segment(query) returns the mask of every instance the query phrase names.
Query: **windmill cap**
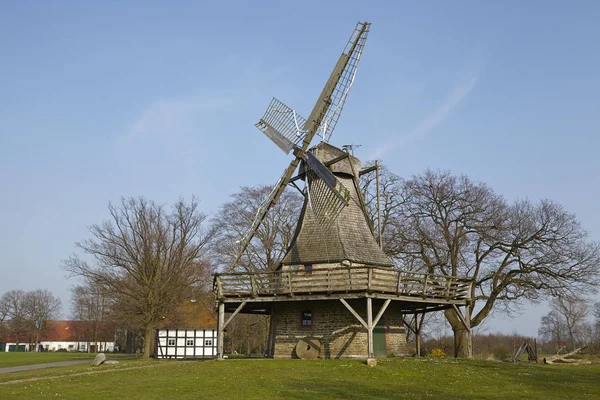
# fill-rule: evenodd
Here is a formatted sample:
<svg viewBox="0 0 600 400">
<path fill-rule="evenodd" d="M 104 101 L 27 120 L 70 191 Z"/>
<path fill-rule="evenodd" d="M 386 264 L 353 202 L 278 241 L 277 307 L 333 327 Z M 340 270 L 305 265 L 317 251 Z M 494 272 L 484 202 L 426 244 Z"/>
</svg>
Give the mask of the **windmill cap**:
<svg viewBox="0 0 600 400">
<path fill-rule="evenodd" d="M 359 173 L 361 168 L 361 164 L 359 159 L 336 147 L 325 142 L 322 142 L 308 150 L 310 152 L 320 161 L 325 165 L 335 174 L 342 174 L 352 176 Z M 305 172 L 305 167 L 303 162 L 298 173 L 302 176 Z M 329 166 L 328 163 L 332 163 Z"/>
</svg>

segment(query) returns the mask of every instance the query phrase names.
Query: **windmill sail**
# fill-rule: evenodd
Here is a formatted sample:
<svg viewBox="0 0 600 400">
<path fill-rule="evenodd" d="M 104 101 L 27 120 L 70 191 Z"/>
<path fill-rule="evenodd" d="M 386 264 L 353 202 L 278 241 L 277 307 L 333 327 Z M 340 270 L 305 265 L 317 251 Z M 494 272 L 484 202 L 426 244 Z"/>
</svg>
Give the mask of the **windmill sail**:
<svg viewBox="0 0 600 400">
<path fill-rule="evenodd" d="M 347 205 L 350 198 L 350 192 L 333 174 L 328 168 L 324 165 L 310 152 L 306 152 L 303 158 L 308 167 L 306 177 L 308 197 L 311 208 L 317 219 L 324 227 L 337 218 L 342 209 Z"/>
<path fill-rule="evenodd" d="M 353 82 L 357 67 L 366 39 L 370 23 L 358 23 L 343 53 L 340 57 L 308 119 L 304 119 L 293 110 L 275 98 L 271 102 L 263 117 L 256 126 L 287 154 L 294 149 L 294 158 L 274 187 L 271 193 L 258 209 L 249 231 L 242 240 L 238 254 L 232 266 L 235 267 L 269 210 L 278 200 L 306 152 L 318 130 L 325 141 L 330 137 L 341 113 L 348 92 Z M 318 165 L 315 169 L 307 168 L 309 177 L 308 187 L 313 193 L 313 204 L 317 213 L 326 221 L 333 219 L 348 202 L 341 184 L 337 184 L 328 178 Z"/>
<path fill-rule="evenodd" d="M 297 145 L 303 140 L 306 135 L 304 128 L 306 120 L 294 110 L 289 107 L 277 99 L 273 98 L 264 115 L 255 126 L 274 142 L 279 148 L 287 154 Z"/>
<path fill-rule="evenodd" d="M 366 42 L 370 27 L 370 23 L 359 23 L 356 26 L 351 36 L 330 77 L 308 119 L 306 130 L 310 129 L 310 124 L 315 123 L 319 126 L 316 133 L 321 136 L 324 141 L 329 141 L 342 112 L 347 96 L 354 81 L 359 61 Z"/>
</svg>

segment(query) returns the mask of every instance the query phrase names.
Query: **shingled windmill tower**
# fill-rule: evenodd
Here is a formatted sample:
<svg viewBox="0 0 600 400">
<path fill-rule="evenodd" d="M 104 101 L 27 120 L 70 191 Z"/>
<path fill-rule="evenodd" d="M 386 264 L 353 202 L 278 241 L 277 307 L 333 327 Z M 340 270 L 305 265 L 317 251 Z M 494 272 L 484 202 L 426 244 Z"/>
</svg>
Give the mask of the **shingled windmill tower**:
<svg viewBox="0 0 600 400">
<path fill-rule="evenodd" d="M 277 270 L 268 272 L 216 274 L 214 284 L 219 309 L 218 324 L 218 355 L 222 358 L 224 330 L 237 313 L 263 313 L 271 316 L 267 354 L 277 358 L 301 357 L 345 358 L 352 357 L 372 358 L 392 354 L 399 355 L 407 353 L 404 315 L 421 313 L 448 308 L 469 305 L 469 281 L 458 277 L 448 277 L 397 269 L 375 240 L 359 185 L 359 176 L 373 169 L 362 169 L 359 160 L 352 155 L 330 144 L 330 139 L 352 85 L 370 27 L 370 23 L 358 23 L 314 107 L 307 119 L 275 98 L 256 126 L 284 152 L 293 154 L 292 161 L 259 208 L 246 237 L 241 242 L 239 255 L 232 266 L 233 270 L 263 220 L 288 185 L 300 180 L 304 181 L 304 188 L 300 189 L 305 199 L 292 243 Z M 322 142 L 309 149 L 314 136 L 320 137 Z M 232 313 L 226 320 L 225 312 Z"/>
</svg>

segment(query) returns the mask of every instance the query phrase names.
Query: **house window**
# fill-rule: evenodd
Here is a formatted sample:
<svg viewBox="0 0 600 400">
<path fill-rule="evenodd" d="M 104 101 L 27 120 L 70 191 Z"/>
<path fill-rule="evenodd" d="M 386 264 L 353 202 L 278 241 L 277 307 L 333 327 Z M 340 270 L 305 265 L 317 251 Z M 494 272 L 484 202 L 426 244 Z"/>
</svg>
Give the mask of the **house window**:
<svg viewBox="0 0 600 400">
<path fill-rule="evenodd" d="M 311 264 L 306 264 L 308 265 L 304 265 L 304 273 L 308 275 L 312 274 L 313 269 L 313 265 Z"/>
<path fill-rule="evenodd" d="M 208 347 L 212 346 L 212 339 L 205 339 L 205 346 Z"/>
<path fill-rule="evenodd" d="M 301 328 L 306 329 L 312 328 L 313 318 L 312 312 L 310 310 L 306 311 L 301 312 Z"/>
<path fill-rule="evenodd" d="M 74 345 L 70 344 L 68 346 L 69 350 L 72 350 L 74 347 Z"/>
<path fill-rule="evenodd" d="M 167 345 L 170 346 L 175 346 L 176 342 L 175 339 L 168 339 L 168 341 Z"/>
<path fill-rule="evenodd" d="M 194 339 L 187 339 L 186 342 L 186 346 L 194 346 Z"/>
</svg>

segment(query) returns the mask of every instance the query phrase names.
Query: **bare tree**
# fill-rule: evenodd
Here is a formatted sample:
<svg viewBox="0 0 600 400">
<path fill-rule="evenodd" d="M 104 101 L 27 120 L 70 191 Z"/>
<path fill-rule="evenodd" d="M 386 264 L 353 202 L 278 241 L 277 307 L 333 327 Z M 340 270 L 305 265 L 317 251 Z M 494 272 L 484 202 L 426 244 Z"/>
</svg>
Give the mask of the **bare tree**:
<svg viewBox="0 0 600 400">
<path fill-rule="evenodd" d="M 29 329 L 29 333 L 35 346 L 35 351 L 39 350 L 40 335 L 45 333 L 47 321 L 57 317 L 60 313 L 61 303 L 60 299 L 47 290 L 38 289 L 26 293 L 23 302 L 25 316 Z"/>
<path fill-rule="evenodd" d="M 589 312 L 589 308 L 585 300 L 574 297 L 556 297 L 551 302 L 553 311 L 555 311 L 563 322 L 567 334 L 570 342 L 571 350 L 575 349 L 576 344 L 582 335 L 583 325 Z"/>
<path fill-rule="evenodd" d="M 10 313 L 10 309 L 9 304 L 6 300 L 4 296 L 0 297 L 0 337 L 4 337 L 7 334 L 8 328 L 6 325 L 6 322 L 9 317 Z"/>
<path fill-rule="evenodd" d="M 227 271 L 233 268 L 244 272 L 265 271 L 272 271 L 277 267 L 284 256 L 291 242 L 302 206 L 303 200 L 302 196 L 293 190 L 289 189 L 285 191 L 277 203 L 269 212 L 245 251 L 236 266 L 232 265 L 238 253 L 242 240 L 247 233 L 260 206 L 271 190 L 269 186 L 263 185 L 254 187 L 242 187 L 239 192 L 231 195 L 231 201 L 224 204 L 213 221 L 217 234 L 213 250 L 221 270 Z M 244 349 L 247 353 L 260 347 L 263 351 L 267 345 L 258 345 L 267 341 L 269 317 L 260 315 L 244 315 L 236 317 L 228 329 L 228 341 L 231 351 Z M 251 336 L 261 333 L 259 341 Z"/>
<path fill-rule="evenodd" d="M 26 306 L 26 293 L 21 290 L 13 290 L 6 293 L 2 296 L 2 302 L 6 311 L 6 317 L 8 321 L 7 325 L 10 332 L 15 338 L 16 344 L 16 351 L 19 351 L 19 345 L 20 341 L 29 331 L 29 324 L 27 319 Z"/>
<path fill-rule="evenodd" d="M 381 222 L 381 229 L 383 249 L 387 254 L 392 256 L 401 252 L 403 244 L 402 239 L 402 233 L 397 231 L 401 226 L 396 222 L 401 218 L 402 208 L 404 204 L 404 200 L 402 196 L 402 185 L 404 181 L 397 175 L 389 171 L 388 167 L 380 165 L 379 170 L 379 191 Z M 379 230 L 377 226 L 379 220 L 378 216 L 376 174 L 373 172 L 361 176 L 360 184 L 368 214 L 377 240 L 380 239 L 377 237 Z M 371 162 L 366 165 L 375 165 Z"/>
<path fill-rule="evenodd" d="M 551 310 L 550 312 L 542 317 L 540 327 L 538 333 L 544 341 L 554 344 L 555 348 L 556 352 L 565 345 L 565 341 L 568 335 L 567 332 L 567 328 L 564 320 L 560 314 L 555 310 Z"/>
<path fill-rule="evenodd" d="M 102 289 L 115 303 L 115 309 L 121 318 L 136 322 L 144 331 L 144 357 L 149 357 L 153 330 L 160 321 L 187 298 L 191 287 L 205 279 L 204 269 L 209 267 L 204 257 L 206 247 L 212 237 L 212 231 L 204 228 L 206 216 L 198 211 L 198 203 L 194 198 L 189 204 L 180 199 L 169 214 L 163 207 L 143 198 L 121 199 L 120 205 L 108 205 L 111 219 L 100 224 L 93 225 L 89 228 L 92 238 L 75 244 L 86 255 L 86 259 L 76 255 L 64 261 L 64 267 L 71 275 L 82 277 L 87 283 Z"/>
<path fill-rule="evenodd" d="M 290 244 L 302 205 L 302 196 L 291 190 L 286 190 L 277 203 L 270 211 L 256 233 L 236 267 L 244 271 L 269 270 L 274 270 L 282 259 Z M 268 185 L 253 187 L 242 187 L 240 191 L 232 195 L 232 200 L 223 205 L 214 220 L 214 224 L 218 234 L 214 249 L 222 269 L 229 269 L 238 253 L 240 244 L 247 232 L 261 203 L 267 196 L 271 189 Z"/>
<path fill-rule="evenodd" d="M 78 351 L 81 339 L 85 338 L 87 353 L 91 352 L 93 343 L 96 352 L 99 348 L 99 341 L 100 337 L 105 338 L 107 332 L 105 332 L 106 328 L 113 325 L 112 311 L 114 302 L 107 292 L 100 287 L 91 285 L 72 287 L 71 306 L 71 313 L 76 322 L 75 323 L 76 334 L 78 338 Z"/>
<path fill-rule="evenodd" d="M 401 267 L 452 276 L 467 276 L 475 281 L 472 295 L 473 305 L 469 316 L 471 327 L 479 326 L 494 309 L 510 310 L 521 299 L 537 300 L 544 294 L 556 295 L 579 294 L 592 290 L 599 277 L 600 249 L 598 243 L 587 241 L 587 236 L 574 215 L 567 212 L 558 204 L 545 200 L 536 204 L 525 200 L 509 204 L 485 184 L 472 182 L 465 176 L 456 177 L 447 172 L 427 172 L 402 182 L 393 217 L 387 223 L 393 230 L 395 243 L 387 246 L 388 251 Z M 444 313 L 454 332 L 455 342 L 455 356 L 466 356 L 466 331 L 453 309 Z"/>
</svg>

